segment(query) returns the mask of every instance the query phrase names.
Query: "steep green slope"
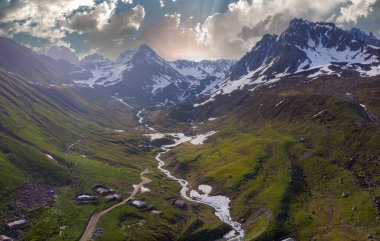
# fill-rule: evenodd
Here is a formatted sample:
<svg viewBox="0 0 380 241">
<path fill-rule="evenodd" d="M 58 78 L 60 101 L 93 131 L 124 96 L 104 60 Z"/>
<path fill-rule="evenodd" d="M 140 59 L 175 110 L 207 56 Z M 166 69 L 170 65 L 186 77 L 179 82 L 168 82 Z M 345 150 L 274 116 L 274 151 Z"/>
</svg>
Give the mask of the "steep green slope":
<svg viewBox="0 0 380 241">
<path fill-rule="evenodd" d="M 18 215 L 31 215 L 22 210 L 8 211 L 7 205 L 13 202 L 16 190 L 28 182 L 41 182 L 57 188 L 72 186 L 79 176 L 70 169 L 74 165 L 69 155 L 67 157 L 68 147 L 79 139 L 84 139 L 88 136 L 100 135 L 122 126 L 127 127 L 123 122 L 133 124 L 133 113 L 123 108 L 120 104 L 106 96 L 86 90 L 76 90 L 62 86 L 53 87 L 40 85 L 33 85 L 15 76 L 2 71 L 0 75 L 0 145 L 1 149 L 0 160 L 2 178 L 0 182 L 1 188 L 1 194 L 0 207 L 3 208 L 1 221 L 6 221 Z M 48 158 L 46 154 L 53 156 L 55 160 Z M 105 128 L 113 128 L 109 131 Z"/>
<path fill-rule="evenodd" d="M 87 221 L 93 212 L 111 206 L 115 202 L 108 202 L 102 197 L 98 205 L 81 205 L 74 199 L 78 193 L 92 193 L 92 187 L 99 183 L 110 187 L 123 197 L 127 197 L 133 189 L 132 185 L 140 182 L 140 173 L 147 168 L 151 171 L 147 176 L 153 181 L 147 185 L 151 192 L 138 194 L 138 197 L 144 198 L 162 214 L 157 215 L 147 212 L 141 212 L 129 206 L 121 207 L 101 219 L 99 225 L 106 231 L 98 240 L 124 240 L 129 237 L 132 241 L 135 233 L 148 240 L 163 239 L 170 237 L 175 240 L 186 239 L 192 237 L 222 235 L 229 229 L 214 216 L 211 209 L 201 205 L 188 204 L 188 209 L 183 210 L 174 206 L 172 201 L 180 198 L 178 183 L 166 179 L 162 173 L 156 170 L 155 150 L 144 147 L 149 143 L 142 135 L 146 129 L 138 124 L 135 117 L 135 111 L 115 99 L 101 93 L 94 89 L 74 88 L 69 86 L 33 84 L 16 76 L 0 70 L 0 176 L 0 220 L 2 224 L 17 217 L 26 217 L 30 224 L 23 228 L 25 240 L 77 240 L 85 228 Z M 23 209 L 17 203 L 16 193 L 28 183 L 46 184 L 57 193 L 53 202 L 46 206 L 30 210 Z M 124 222 L 135 222 L 133 214 L 137 215 L 144 225 L 133 225 L 128 231 L 121 228 Z M 1 224 L 0 233 L 8 233 Z M 49 158 L 46 153 L 55 159 Z"/>
<path fill-rule="evenodd" d="M 69 83 L 71 79 L 66 75 L 75 68 L 72 64 L 62 60 L 55 60 L 49 57 L 35 53 L 30 49 L 7 38 L 0 37 L 0 68 L 5 70 L 12 75 L 18 74 L 17 75 L 21 76 L 27 80 L 32 82 L 36 82 L 46 84 L 52 84 Z"/>
<path fill-rule="evenodd" d="M 211 184 L 216 187 L 216 193 L 221 193 L 233 198 L 232 211 L 234 218 L 242 223 L 247 233 L 246 240 L 276 240 L 289 236 L 301 240 L 375 240 L 380 238 L 379 205 L 380 138 L 378 122 L 380 97 L 379 92 L 379 79 L 339 79 L 329 78 L 316 80 L 310 83 L 303 83 L 298 79 L 289 79 L 270 88 L 264 87 L 252 93 L 236 93 L 229 98 L 223 97 L 201 108 L 194 108 L 186 104 L 174 107 L 168 111 L 153 111 L 149 121 L 164 129 L 169 127 L 160 123 L 175 123 L 180 121 L 177 126 L 188 126 L 188 133 L 195 132 L 203 133 L 210 130 L 219 130 L 205 145 L 195 146 L 188 144 L 177 147 L 166 156 L 169 168 L 177 175 L 190 180 L 194 187 L 199 184 Z M 193 129 L 186 120 L 193 120 L 198 129 Z M 365 104 L 370 112 L 370 117 L 359 103 Z M 211 117 L 220 117 L 216 120 L 207 121 Z"/>
</svg>

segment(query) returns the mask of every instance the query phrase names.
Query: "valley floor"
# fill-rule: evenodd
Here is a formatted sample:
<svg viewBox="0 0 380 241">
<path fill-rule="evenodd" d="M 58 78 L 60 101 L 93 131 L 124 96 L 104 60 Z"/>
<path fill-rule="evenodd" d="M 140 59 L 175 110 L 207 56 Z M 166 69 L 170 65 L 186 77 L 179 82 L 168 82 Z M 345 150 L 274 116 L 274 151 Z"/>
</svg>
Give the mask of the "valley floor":
<svg viewBox="0 0 380 241">
<path fill-rule="evenodd" d="M 17 228 L 0 227 L 0 233 L 17 236 L 25 240 L 88 240 L 92 237 L 96 240 L 218 240 L 231 231 L 231 224 L 236 224 L 235 230 L 239 232 L 240 224 L 245 233 L 244 240 L 280 240 L 289 237 L 299 240 L 380 240 L 380 235 L 380 153 L 378 148 L 380 141 L 378 118 L 380 114 L 379 97 L 375 93 L 380 85 L 374 80 L 352 87 L 350 96 L 327 93 L 332 90 L 318 81 L 303 85 L 286 85 L 262 89 L 253 93 L 237 93 L 233 102 L 228 96 L 219 98 L 205 106 L 197 107 L 187 103 L 170 107 L 150 108 L 140 113 L 112 97 L 92 94 L 85 89 L 60 88 L 47 90 L 40 87 L 22 86 L 33 90 L 37 100 L 32 106 L 22 95 L 13 98 L 0 96 L 0 100 L 7 108 L 0 111 L 0 167 L 3 175 L 0 181 L 0 218 L 4 223 L 26 218 L 27 223 Z M 96 191 L 98 187 L 116 192 L 124 202 L 108 200 L 109 196 Z M 76 100 L 69 103 L 50 99 L 61 95 Z M 210 196 L 229 201 L 227 205 L 214 204 Z M 143 202 L 142 207 L 130 205 L 131 199 Z M 98 198 L 81 201 L 79 197 L 94 195 Z M 21 111 L 14 106 L 29 106 Z M 171 149 L 161 153 L 162 146 Z M 183 195 L 187 187 L 193 191 Z M 81 102 L 78 96 L 87 100 Z"/>
<path fill-rule="evenodd" d="M 207 206 L 185 201 L 186 208 L 177 207 L 174 202 L 182 199 L 179 193 L 180 186 L 177 182 L 169 180 L 158 170 L 155 158 L 158 148 L 150 144 L 148 139 L 142 135 L 148 132 L 135 118 L 136 112 L 113 98 L 82 89 L 76 90 L 66 87 L 49 88 L 29 86 L 20 82 L 18 88 L 24 86 L 35 91 L 35 98 L 41 99 L 28 108 L 13 107 L 20 102 L 30 105 L 30 101 L 21 95 L 14 100 L 1 96 L 0 101 L 7 109 L 0 111 L 1 120 L 6 120 L 10 114 L 13 121 L 8 122 L 2 121 L 0 128 L 0 167 L 2 175 L 0 182 L 0 219 L 2 223 L 9 223 L 15 220 L 25 219 L 28 223 L 9 229 L 0 225 L 0 235 L 4 234 L 26 240 L 77 240 L 82 235 L 91 216 L 104 209 L 107 213 L 99 217 L 95 230 L 95 240 L 197 240 L 202 237 L 212 240 L 222 236 L 229 231 L 230 227 L 219 220 L 213 213 L 213 209 Z M 143 175 L 152 181 L 146 184 L 136 193 L 135 199 L 144 200 L 149 209 L 143 210 L 114 201 L 107 201 L 107 197 L 95 192 L 92 187 L 100 184 L 111 189 L 122 198 L 132 197 L 138 186 L 132 186 L 140 181 L 140 173 L 148 168 L 150 172 Z M 85 202 L 79 201 L 79 196 L 97 195 L 98 199 Z M 58 100 L 60 95 L 72 95 L 61 99 L 68 100 L 72 99 L 72 103 L 54 101 L 50 103 L 52 96 Z M 16 193 L 20 193 L 20 198 L 30 209 L 23 208 L 16 200 Z M 10 85 L 19 80 L 11 79 Z M 40 204 L 36 202 L 37 198 L 43 200 Z M 94 228 L 95 224 L 90 226 L 90 231 Z M 76 91 L 80 92 L 80 100 Z M 92 103 L 91 107 L 85 103 Z"/>
</svg>

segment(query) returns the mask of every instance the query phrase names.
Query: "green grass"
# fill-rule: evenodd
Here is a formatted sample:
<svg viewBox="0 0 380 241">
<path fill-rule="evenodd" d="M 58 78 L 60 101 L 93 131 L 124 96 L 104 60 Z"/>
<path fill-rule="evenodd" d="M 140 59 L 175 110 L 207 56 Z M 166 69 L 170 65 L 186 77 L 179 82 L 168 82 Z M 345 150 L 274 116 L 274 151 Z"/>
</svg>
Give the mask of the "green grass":
<svg viewBox="0 0 380 241">
<path fill-rule="evenodd" d="M 242 224 L 247 234 L 247 240 L 274 240 L 287 236 L 302 240 L 365 240 L 368 234 L 380 233 L 377 211 L 373 201 L 380 194 L 373 184 L 380 181 L 378 173 L 380 166 L 379 160 L 370 159 L 371 156 L 380 156 L 379 150 L 380 136 L 375 126 L 367 123 L 363 111 L 350 101 L 327 95 L 315 93 L 315 89 L 311 87 L 304 91 L 288 90 L 284 91 L 270 90 L 264 95 L 257 94 L 250 104 L 241 106 L 225 117 L 199 127 L 199 131 L 218 130 L 205 145 L 184 144 L 175 148 L 165 156 L 168 166 L 175 174 L 190 181 L 193 187 L 202 184 L 211 184 L 215 193 L 231 197 L 231 215 Z M 75 240 L 80 236 L 90 215 L 97 209 L 103 209 L 112 205 L 101 198 L 99 205 L 78 205 L 73 198 L 79 192 L 91 192 L 93 184 L 102 183 L 114 189 L 125 197 L 132 191 L 132 185 L 140 182 L 139 173 L 148 167 L 152 172 L 147 175 L 153 181 L 145 186 L 152 191 L 139 195 L 163 213 L 155 217 L 149 212 L 141 212 L 132 207 L 125 205 L 102 217 L 98 226 L 105 229 L 105 234 L 96 240 L 213 240 L 228 231 L 228 227 L 215 217 L 211 208 L 188 202 L 189 210 L 182 210 L 173 206 L 172 201 L 179 198 L 180 184 L 168 179 L 156 169 L 155 151 L 141 151 L 138 145 L 146 143 L 130 109 L 103 95 L 84 89 L 57 88 L 43 89 L 32 87 L 17 79 L 7 79 L 0 73 L 0 168 L 2 177 L 0 181 L 1 208 L 13 203 L 15 190 L 29 181 L 43 181 L 58 190 L 58 196 L 50 206 L 29 212 L 17 209 L 14 213 L 3 209 L 0 213 L 2 220 L 10 219 L 15 213 L 28 216 L 31 225 L 25 228 L 27 240 Z M 191 130 L 186 122 L 178 122 L 172 118 L 187 120 L 191 113 L 176 106 L 166 122 L 161 119 L 168 112 L 155 109 L 147 119 L 160 129 Z M 369 98 L 373 112 L 378 115 L 380 109 L 375 98 Z M 81 142 L 72 148 L 67 156 L 64 150 L 82 136 Z M 45 157 L 45 153 L 53 154 L 63 162 L 57 163 Z M 370 87 L 360 94 L 361 101 L 370 92 Z M 322 110 L 327 110 L 319 118 L 312 117 Z M 124 129 L 126 133 L 115 133 L 114 129 Z M 280 106 L 275 107 L 280 100 L 285 100 Z M 145 220 L 141 226 L 137 225 L 141 220 Z M 346 193 L 349 197 L 342 197 L 342 193 Z"/>
<path fill-rule="evenodd" d="M 208 144 L 200 146 L 184 145 L 174 148 L 171 154 L 166 155 L 169 168 L 177 175 L 190 180 L 193 186 L 203 183 L 211 184 L 219 192 L 232 198 L 231 206 L 233 217 L 237 220 L 242 220 L 247 234 L 247 240 L 254 238 L 258 240 L 272 240 L 287 236 L 295 237 L 300 240 L 309 240 L 313 238 L 320 240 L 365 240 L 367 235 L 378 233 L 380 227 L 373 198 L 380 195 L 379 190 L 365 184 L 366 181 L 373 184 L 379 181 L 379 160 L 367 161 L 368 157 L 380 155 L 378 145 L 380 136 L 373 125 L 361 124 L 365 122 L 362 110 L 352 103 L 331 96 L 291 91 L 277 97 L 258 99 L 250 106 L 242 106 L 235 116 L 229 116 L 216 122 L 224 124 L 214 126 L 215 122 L 205 124 L 201 131 L 218 129 L 219 133 L 211 137 Z M 327 110 L 319 118 L 311 118 L 322 110 Z M 279 108 L 274 107 L 279 101 L 286 99 Z M 342 193 L 348 194 L 347 198 L 342 198 Z M 306 141 L 299 141 L 301 137 Z"/>
</svg>

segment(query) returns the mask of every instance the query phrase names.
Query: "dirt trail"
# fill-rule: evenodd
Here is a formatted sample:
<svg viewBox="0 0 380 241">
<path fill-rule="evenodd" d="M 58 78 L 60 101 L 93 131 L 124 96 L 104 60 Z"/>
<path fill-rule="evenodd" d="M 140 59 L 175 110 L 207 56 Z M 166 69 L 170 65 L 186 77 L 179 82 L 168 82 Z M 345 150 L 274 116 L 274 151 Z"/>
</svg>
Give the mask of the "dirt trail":
<svg viewBox="0 0 380 241">
<path fill-rule="evenodd" d="M 100 218 L 104 215 L 110 212 L 116 208 L 127 203 L 129 200 L 134 199 L 135 196 L 138 192 L 142 186 L 152 181 L 149 178 L 142 176 L 147 173 L 147 171 L 143 171 L 140 176 L 142 181 L 134 187 L 134 189 L 130 196 L 125 199 L 121 202 L 114 205 L 102 211 L 97 211 L 93 214 L 88 222 L 88 223 L 85 230 L 82 235 L 79 241 L 87 241 L 91 240 L 96 228 L 96 226 Z"/>
</svg>

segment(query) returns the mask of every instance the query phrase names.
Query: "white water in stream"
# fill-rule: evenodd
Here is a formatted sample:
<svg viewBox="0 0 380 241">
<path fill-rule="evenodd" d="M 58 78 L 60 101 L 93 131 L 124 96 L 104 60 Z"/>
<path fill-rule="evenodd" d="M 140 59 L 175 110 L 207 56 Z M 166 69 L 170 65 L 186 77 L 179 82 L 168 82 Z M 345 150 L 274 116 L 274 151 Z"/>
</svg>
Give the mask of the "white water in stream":
<svg viewBox="0 0 380 241">
<path fill-rule="evenodd" d="M 170 145 L 165 145 L 160 148 L 164 151 L 157 154 L 155 158 L 158 162 L 158 169 L 162 172 L 169 178 L 178 182 L 182 187 L 180 193 L 183 198 L 192 202 L 204 204 L 213 207 L 215 211 L 215 214 L 219 219 L 233 228 L 234 229 L 223 237 L 231 241 L 239 241 L 243 239 L 245 235 L 240 223 L 234 221 L 230 215 L 229 207 L 230 199 L 224 196 L 208 196 L 212 189 L 209 185 L 200 185 L 197 190 L 191 190 L 188 181 L 176 177 L 171 174 L 170 171 L 164 168 L 165 163 L 160 157 L 171 149 L 170 148 L 174 147 L 186 142 L 190 142 L 195 145 L 201 144 L 210 136 L 217 132 L 209 132 L 209 133 L 192 137 L 186 136 L 182 133 L 170 133 L 166 134 L 174 138 L 175 143 Z M 138 122 L 150 130 L 157 133 L 148 135 L 152 139 L 165 136 L 165 134 L 158 133 L 155 129 L 147 125 L 143 124 L 143 118 L 141 115 L 144 110 L 137 112 Z M 188 194 L 189 190 L 191 194 Z"/>
<path fill-rule="evenodd" d="M 366 111 L 367 116 L 371 122 L 374 122 L 375 120 L 372 116 L 366 105 L 362 104 L 359 105 L 364 109 L 365 113 Z"/>
</svg>

